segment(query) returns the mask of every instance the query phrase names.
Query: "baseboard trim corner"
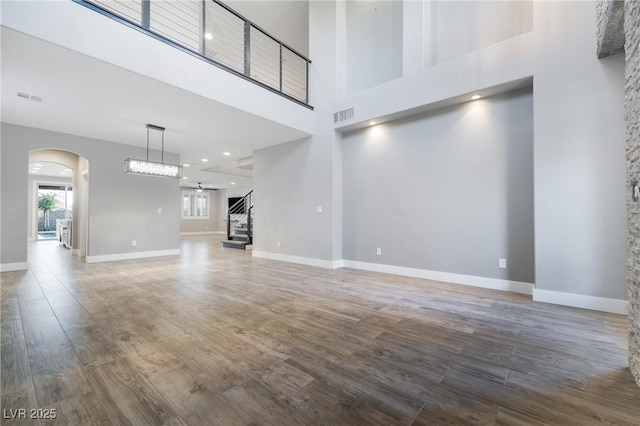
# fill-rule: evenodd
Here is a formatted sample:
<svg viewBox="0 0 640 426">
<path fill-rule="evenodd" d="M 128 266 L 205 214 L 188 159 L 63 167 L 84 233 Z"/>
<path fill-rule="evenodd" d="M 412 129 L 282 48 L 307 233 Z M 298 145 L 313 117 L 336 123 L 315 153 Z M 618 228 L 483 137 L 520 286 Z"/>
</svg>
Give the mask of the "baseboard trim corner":
<svg viewBox="0 0 640 426">
<path fill-rule="evenodd" d="M 342 267 L 342 260 L 338 260 L 334 261 L 288 255 L 254 250 L 252 250 L 252 256 L 267 259 L 287 262 L 330 269 L 336 269 Z"/>
<path fill-rule="evenodd" d="M 171 249 L 169 250 L 148 251 L 142 252 L 137 252 L 113 254 L 106 255 L 90 256 L 86 256 L 86 263 L 97 263 L 114 261 L 138 259 L 144 258 L 168 256 L 181 255 L 181 249 Z"/>
<path fill-rule="evenodd" d="M 17 262 L 15 263 L 10 263 L 0 264 L 0 272 L 10 272 L 14 271 L 27 270 L 29 267 L 28 262 Z"/>
<path fill-rule="evenodd" d="M 605 298 L 600 297 L 560 292 L 538 289 L 534 289 L 533 294 L 533 301 L 593 310 L 618 314 L 628 315 L 628 303 L 626 300 Z"/>
</svg>

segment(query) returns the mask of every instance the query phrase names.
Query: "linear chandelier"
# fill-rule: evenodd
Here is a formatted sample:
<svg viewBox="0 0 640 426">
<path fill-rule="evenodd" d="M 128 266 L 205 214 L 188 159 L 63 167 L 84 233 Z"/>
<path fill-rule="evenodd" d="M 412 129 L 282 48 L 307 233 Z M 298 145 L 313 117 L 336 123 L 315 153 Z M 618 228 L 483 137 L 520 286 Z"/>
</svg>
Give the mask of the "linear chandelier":
<svg viewBox="0 0 640 426">
<path fill-rule="evenodd" d="M 125 173 L 164 177 L 178 178 L 182 178 L 183 169 L 181 165 L 165 164 L 164 161 L 164 136 L 165 128 L 151 124 L 147 124 L 147 155 L 146 160 L 141 160 L 129 158 L 125 160 Z M 149 161 L 149 150 L 150 130 L 155 130 L 160 131 L 162 136 L 161 159 L 161 163 Z"/>
</svg>

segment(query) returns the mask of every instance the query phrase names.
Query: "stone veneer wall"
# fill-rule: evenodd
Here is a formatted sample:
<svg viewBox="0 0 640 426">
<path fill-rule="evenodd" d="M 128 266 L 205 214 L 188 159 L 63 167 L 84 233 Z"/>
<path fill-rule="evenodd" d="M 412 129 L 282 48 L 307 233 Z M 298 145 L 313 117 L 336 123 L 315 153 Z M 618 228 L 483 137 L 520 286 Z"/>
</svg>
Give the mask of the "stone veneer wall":
<svg viewBox="0 0 640 426">
<path fill-rule="evenodd" d="M 596 4 L 597 22 L 597 54 L 598 58 L 602 58 L 623 52 L 624 48 L 625 38 L 623 25 L 624 19 L 624 1 L 618 0 L 598 0 Z"/>
<path fill-rule="evenodd" d="M 625 3 L 625 21 L 624 25 L 626 41 L 625 46 L 626 68 L 625 105 L 626 135 L 627 177 L 627 187 L 631 188 L 634 183 L 640 182 L 640 1 L 628 0 Z M 629 367 L 636 381 L 640 386 L 640 201 L 633 202 L 630 189 L 627 213 L 628 221 L 628 289 L 630 326 L 629 335 Z"/>
</svg>

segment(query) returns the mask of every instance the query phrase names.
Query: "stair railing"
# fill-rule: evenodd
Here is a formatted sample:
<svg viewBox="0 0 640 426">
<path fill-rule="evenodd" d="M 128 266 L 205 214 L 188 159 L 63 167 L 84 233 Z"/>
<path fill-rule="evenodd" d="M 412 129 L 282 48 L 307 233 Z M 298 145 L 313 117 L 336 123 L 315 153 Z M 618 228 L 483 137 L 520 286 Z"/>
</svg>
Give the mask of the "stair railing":
<svg viewBox="0 0 640 426">
<path fill-rule="evenodd" d="M 252 213 L 253 205 L 252 190 L 243 197 L 227 209 L 227 239 L 230 240 L 233 232 L 244 224 L 247 224 L 247 230 L 248 244 L 252 244 Z M 232 220 L 234 224 L 232 227 Z"/>
</svg>

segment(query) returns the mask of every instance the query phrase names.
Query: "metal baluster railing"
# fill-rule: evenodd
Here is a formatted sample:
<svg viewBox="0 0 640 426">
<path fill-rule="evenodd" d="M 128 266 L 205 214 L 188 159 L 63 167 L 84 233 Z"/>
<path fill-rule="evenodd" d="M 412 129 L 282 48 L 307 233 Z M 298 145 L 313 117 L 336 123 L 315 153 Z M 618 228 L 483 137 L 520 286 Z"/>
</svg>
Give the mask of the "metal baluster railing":
<svg viewBox="0 0 640 426">
<path fill-rule="evenodd" d="M 73 0 L 76 2 L 118 21 L 138 29 L 157 39 L 203 59 L 215 65 L 310 108 L 309 103 L 309 91 L 308 66 L 311 61 L 291 47 L 274 38 L 261 28 L 218 0 L 190 0 L 177 2 L 169 0 Z"/>
<path fill-rule="evenodd" d="M 227 209 L 227 239 L 231 239 L 232 236 L 237 228 L 242 227 L 245 223 L 247 226 L 247 235 L 250 244 L 252 240 L 252 210 L 253 206 L 252 191 L 251 191 Z"/>
</svg>

